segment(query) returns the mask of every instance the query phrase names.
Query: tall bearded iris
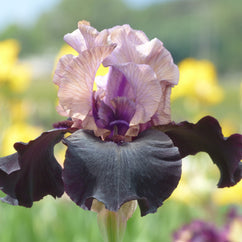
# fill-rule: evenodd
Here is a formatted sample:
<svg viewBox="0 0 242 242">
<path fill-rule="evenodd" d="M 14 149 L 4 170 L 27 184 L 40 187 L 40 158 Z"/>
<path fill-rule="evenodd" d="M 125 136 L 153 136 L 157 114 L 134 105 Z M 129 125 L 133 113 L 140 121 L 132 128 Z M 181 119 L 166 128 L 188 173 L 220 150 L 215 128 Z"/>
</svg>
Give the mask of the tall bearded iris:
<svg viewBox="0 0 242 242">
<path fill-rule="evenodd" d="M 76 204 L 85 209 L 92 209 L 96 200 L 104 204 L 107 210 L 117 212 L 124 203 L 134 200 L 138 201 L 142 216 L 150 213 L 154 213 L 171 194 L 178 184 L 181 174 L 181 159 L 189 154 L 193 155 L 200 151 L 207 152 L 222 174 L 217 187 L 234 186 L 241 178 L 242 136 L 236 133 L 227 138 L 223 137 L 220 126 L 216 119 L 208 116 L 203 118 L 196 125 L 188 122 L 175 123 L 171 121 L 170 102 L 170 95 L 172 87 L 178 83 L 178 68 L 173 62 L 171 55 L 165 48 L 160 40 L 154 39 L 150 41 L 142 31 L 133 30 L 129 25 L 118 26 L 99 32 L 83 20 L 78 25 L 78 29 L 64 37 L 65 41 L 78 52 L 79 56 L 67 55 L 62 57 L 57 65 L 54 77 L 54 82 L 59 88 L 58 92 L 59 104 L 57 109 L 60 114 L 67 117 L 67 120 L 54 124 L 54 129 L 44 133 L 39 137 L 27 144 L 21 143 L 15 143 L 16 153 L 0 159 L 0 187 L 7 195 L 3 200 L 9 203 L 31 207 L 34 201 L 38 201 L 46 195 L 50 194 L 55 197 L 60 197 L 65 191 Z M 67 146 L 63 170 L 56 160 L 53 153 L 54 145 L 61 141 Z M 105 76 L 97 76 L 96 73 L 101 65 L 109 69 Z M 66 132 L 71 133 L 67 138 L 63 138 Z"/>
</svg>

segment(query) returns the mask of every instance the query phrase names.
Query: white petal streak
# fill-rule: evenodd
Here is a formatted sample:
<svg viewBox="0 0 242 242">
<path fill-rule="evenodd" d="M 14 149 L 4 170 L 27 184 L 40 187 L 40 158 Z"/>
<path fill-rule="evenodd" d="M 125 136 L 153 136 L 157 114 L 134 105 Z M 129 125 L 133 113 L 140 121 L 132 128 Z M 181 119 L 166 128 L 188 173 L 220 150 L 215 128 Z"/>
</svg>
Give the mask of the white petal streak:
<svg viewBox="0 0 242 242">
<path fill-rule="evenodd" d="M 115 47 L 115 45 L 106 46 L 96 47 L 89 50 L 83 51 L 79 56 L 74 58 L 70 65 L 66 67 L 65 73 L 60 84 L 58 95 L 60 104 L 64 110 L 68 110 L 71 117 L 76 118 L 83 120 L 91 109 L 92 103 L 93 81 L 94 83 L 96 73 L 103 59 L 112 52 Z"/>
</svg>

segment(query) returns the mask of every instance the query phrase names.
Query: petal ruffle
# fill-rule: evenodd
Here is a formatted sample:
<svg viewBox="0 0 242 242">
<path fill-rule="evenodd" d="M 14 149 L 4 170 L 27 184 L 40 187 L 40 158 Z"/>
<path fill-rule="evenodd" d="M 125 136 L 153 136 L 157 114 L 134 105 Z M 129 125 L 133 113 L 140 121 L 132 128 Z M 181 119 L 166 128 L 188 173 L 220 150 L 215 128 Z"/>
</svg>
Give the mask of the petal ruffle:
<svg viewBox="0 0 242 242">
<path fill-rule="evenodd" d="M 99 46 L 107 45 L 108 43 L 108 30 L 104 30 L 100 32 L 99 32 L 88 23 L 90 22 L 84 21 L 79 21 L 78 24 L 78 29 L 75 30 L 71 33 L 66 34 L 64 37 L 65 42 L 75 49 L 79 54 L 83 51 L 94 47 Z"/>
<path fill-rule="evenodd" d="M 69 65 L 65 67 L 65 74 L 61 73 L 63 77 L 59 86 L 58 96 L 59 98 L 59 103 L 62 108 L 62 114 L 64 110 L 68 114 L 73 118 L 77 118 L 83 121 L 92 108 L 92 101 L 93 85 L 95 78 L 96 73 L 103 59 L 112 52 L 116 45 L 110 45 L 108 46 L 104 46 L 92 48 L 93 49 L 83 51 L 78 57 L 73 58 L 73 61 Z"/>
<path fill-rule="evenodd" d="M 80 29 L 77 29 L 75 30 L 71 33 L 66 34 L 64 37 L 64 41 L 79 53 L 80 53 L 85 50 L 87 49 L 85 40 L 82 35 L 80 31 L 78 30 Z"/>
<path fill-rule="evenodd" d="M 37 201 L 49 194 L 55 197 L 61 197 L 64 191 L 64 187 L 62 179 L 62 169 L 56 160 L 53 153 L 54 145 L 61 140 L 66 132 L 71 132 L 71 129 L 56 129 L 44 133 L 40 136 L 27 144 L 23 143 L 15 143 L 14 147 L 18 152 L 9 156 L 0 158 L 0 189 L 8 195 L 0 200 L 10 203 L 13 205 L 21 205 L 27 207 L 31 207 L 34 201 Z"/>
<path fill-rule="evenodd" d="M 139 30 L 135 30 L 130 27 L 130 25 L 126 24 L 125 24 L 121 26 L 115 26 L 112 28 L 108 29 L 109 35 L 110 33 L 110 38 L 112 41 L 121 45 L 126 38 L 127 41 L 127 39 L 137 45 L 142 44 L 150 40 L 148 38 L 146 35 L 143 31 Z"/>
<path fill-rule="evenodd" d="M 103 63 L 105 66 L 114 65 L 119 65 L 124 63 L 133 62 L 137 64 L 143 64 L 150 65 L 156 74 L 159 81 L 164 81 L 172 85 L 176 85 L 178 83 L 179 75 L 179 71 L 177 65 L 174 64 L 173 59 L 169 51 L 164 47 L 162 42 L 156 38 L 149 41 L 148 38 L 143 36 L 142 41 L 138 36 L 139 31 L 133 30 L 128 26 L 123 25 L 118 28 L 114 28 L 110 30 L 110 38 L 113 42 L 117 44 L 117 48 L 113 52 L 112 54 L 105 59 Z"/>
<path fill-rule="evenodd" d="M 164 47 L 162 42 L 156 38 L 142 45 L 136 47 L 138 54 L 140 57 L 139 63 L 150 65 L 156 74 L 158 80 L 164 82 L 164 81 L 172 85 L 176 85 L 178 83 L 179 77 L 179 71 L 177 65 L 174 64 L 173 59 L 169 51 Z"/>
<path fill-rule="evenodd" d="M 185 121 L 177 124 L 171 123 L 167 125 L 161 126 L 157 126 L 156 128 L 164 132 L 172 139 L 174 143 L 179 149 L 179 151 L 182 157 L 189 155 L 194 155 L 201 151 L 207 152 L 213 161 L 218 167 L 220 171 L 221 175 L 218 184 L 219 188 L 232 186 L 241 180 L 242 176 L 242 163 L 240 162 L 242 158 L 242 135 L 234 134 L 227 138 L 224 138 L 222 132 L 221 128 L 218 122 L 214 117 L 206 116 L 200 120 L 195 124 L 190 123 Z"/>
<path fill-rule="evenodd" d="M 147 130 L 140 134 L 134 142 L 117 144 L 113 142 L 103 142 L 89 131 L 78 130 L 73 134 L 63 141 L 68 147 L 64 164 L 63 177 L 66 192 L 75 203 L 85 209 L 91 209 L 93 198 L 105 204 L 106 208 L 112 211 L 117 211 L 121 205 L 130 200 L 138 200 L 142 216 L 147 214 L 156 212 L 157 208 L 162 205 L 163 201 L 169 197 L 178 184 L 181 174 L 181 162 L 179 152 L 167 135 L 156 130 Z"/>
</svg>

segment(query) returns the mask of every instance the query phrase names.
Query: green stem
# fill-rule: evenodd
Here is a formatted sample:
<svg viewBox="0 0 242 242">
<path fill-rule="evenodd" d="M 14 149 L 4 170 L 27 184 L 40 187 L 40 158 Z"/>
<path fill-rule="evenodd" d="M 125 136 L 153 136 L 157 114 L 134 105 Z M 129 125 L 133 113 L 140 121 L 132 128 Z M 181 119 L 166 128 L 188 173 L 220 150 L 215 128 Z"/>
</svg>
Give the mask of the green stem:
<svg viewBox="0 0 242 242">
<path fill-rule="evenodd" d="M 127 203 L 126 203 L 116 212 L 110 211 L 106 209 L 104 205 L 97 201 L 96 201 L 92 209 L 98 213 L 97 217 L 98 223 L 99 228 L 105 242 L 122 242 L 124 237 L 125 232 L 127 223 L 127 221 L 133 214 L 135 210 L 137 205 L 136 201 L 131 201 Z"/>
<path fill-rule="evenodd" d="M 101 232 L 105 241 L 108 242 L 121 242 L 124 236 L 125 231 L 126 227 L 126 221 L 123 221 L 122 216 L 115 212 L 109 211 L 108 210 L 103 213 L 99 213 L 98 216 L 98 224 Z"/>
</svg>

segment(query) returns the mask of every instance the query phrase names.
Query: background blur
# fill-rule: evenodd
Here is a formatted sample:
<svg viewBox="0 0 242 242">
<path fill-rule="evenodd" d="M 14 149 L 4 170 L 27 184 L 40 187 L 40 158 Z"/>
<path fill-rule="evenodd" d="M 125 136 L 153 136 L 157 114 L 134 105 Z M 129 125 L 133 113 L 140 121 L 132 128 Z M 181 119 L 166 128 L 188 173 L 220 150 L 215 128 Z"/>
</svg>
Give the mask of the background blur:
<svg viewBox="0 0 242 242">
<path fill-rule="evenodd" d="M 177 122 L 187 120 L 193 123 L 206 114 L 215 116 L 221 124 L 225 136 L 241 131 L 242 79 L 242 50 L 241 46 L 242 34 L 242 0 L 202 0 L 122 0 L 41 0 L 37 1 L 25 0 L 9 0 L 1 3 L 0 16 L 0 151 L 1 156 L 13 153 L 12 144 L 17 141 L 27 142 L 39 136 L 43 130 L 51 129 L 53 123 L 64 119 L 55 112 L 57 90 L 52 81 L 53 69 L 58 55 L 64 44 L 63 36 L 77 28 L 77 21 L 85 19 L 100 31 L 105 28 L 128 23 L 132 28 L 143 30 L 150 39 L 157 37 L 171 53 L 180 70 L 180 84 L 174 88 L 172 95 L 172 117 Z M 160 208 L 156 214 L 140 217 L 138 209 L 129 221 L 124 241 L 129 242 L 172 241 L 172 234 L 183 225 L 197 219 L 208 221 L 221 229 L 226 223 L 226 215 L 233 206 L 242 214 L 242 182 L 230 189 L 217 189 L 216 186 L 219 176 L 217 169 L 206 155 L 201 153 L 197 156 L 184 159 L 182 180 L 172 197 Z M 101 241 L 96 221 L 96 214 L 79 208 L 67 198 L 55 200 L 48 197 L 34 205 L 32 209 L 12 207 L 6 204 L 0 203 L 0 241 L 8 242 L 69 241 L 74 242 Z M 59 161 L 63 160 L 63 148 L 59 144 L 55 151 Z M 230 241 L 241 242 L 242 234 L 236 236 Z M 242 222 L 238 226 L 242 232 Z"/>
</svg>

